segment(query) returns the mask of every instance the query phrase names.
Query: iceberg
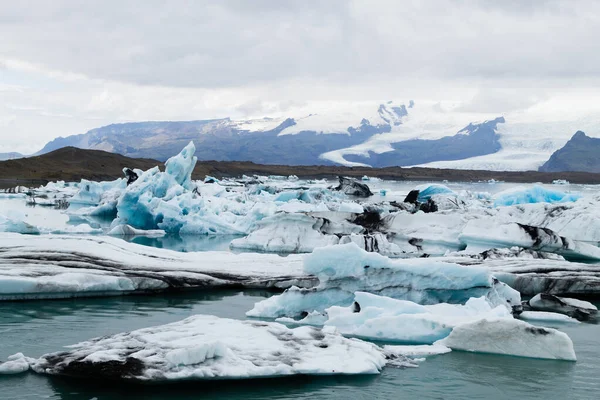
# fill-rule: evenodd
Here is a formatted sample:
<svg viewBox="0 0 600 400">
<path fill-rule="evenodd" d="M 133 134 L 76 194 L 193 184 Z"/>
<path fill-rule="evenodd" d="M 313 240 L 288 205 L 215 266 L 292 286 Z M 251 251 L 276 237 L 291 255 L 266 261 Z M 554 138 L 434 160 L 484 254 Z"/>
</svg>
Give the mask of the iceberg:
<svg viewBox="0 0 600 400">
<path fill-rule="evenodd" d="M 600 248 L 590 244 L 576 241 L 560 236 L 550 229 L 515 223 L 496 225 L 490 225 L 488 220 L 471 220 L 465 227 L 459 237 L 460 241 L 466 244 L 468 251 L 479 252 L 494 248 L 513 247 L 515 246 L 538 251 L 555 253 L 570 259 L 589 260 L 596 261 L 600 260 Z"/>
<path fill-rule="evenodd" d="M 425 203 L 429 200 L 434 196 L 443 195 L 447 196 L 450 195 L 454 195 L 456 193 L 446 186 L 441 184 L 426 184 L 420 185 L 414 189 L 419 191 L 417 199 L 420 203 Z"/>
<path fill-rule="evenodd" d="M 0 213 L 0 232 L 8 232 L 24 234 L 32 234 L 36 235 L 41 233 L 38 228 L 24 221 L 25 217 L 23 215 L 19 215 L 15 212 L 12 212 L 13 216 L 11 217 L 5 216 Z M 18 218 L 14 218 L 16 215 Z"/>
<path fill-rule="evenodd" d="M 454 328 L 448 337 L 435 343 L 456 350 L 534 358 L 572 361 L 576 361 L 576 357 L 571 339 L 564 333 L 554 329 L 534 326 L 526 322 L 514 319 L 493 319 L 489 318 L 461 325 Z"/>
<path fill-rule="evenodd" d="M 11 300 L 119 295 L 169 290 L 190 289 L 204 290 L 209 287 L 232 288 L 288 288 L 294 285 L 308 287 L 315 284 L 315 279 L 302 272 L 302 258 L 298 256 L 281 257 L 267 254 L 248 254 L 238 255 L 228 252 L 213 251 L 197 253 L 184 253 L 132 244 L 116 238 L 93 236 L 65 236 L 57 235 L 25 237 L 18 234 L 1 233 L 0 238 L 0 300 Z"/>
<path fill-rule="evenodd" d="M 438 343 L 430 345 L 385 345 L 384 350 L 388 357 L 394 356 L 396 357 L 400 356 L 407 357 L 424 357 L 437 355 L 446 354 L 452 351 L 451 349 L 443 345 Z"/>
<path fill-rule="evenodd" d="M 494 206 L 498 207 L 505 206 L 511 206 L 520 204 L 537 203 L 557 203 L 572 202 L 576 201 L 582 197 L 579 193 L 569 193 L 556 190 L 550 190 L 538 185 L 535 185 L 531 187 L 526 187 L 522 186 L 514 188 L 498 193 L 494 197 Z"/>
<path fill-rule="evenodd" d="M 371 340 L 423 344 L 431 344 L 449 335 L 453 328 L 464 323 L 476 321 L 485 318 L 512 318 L 511 310 L 502 305 L 493 307 L 485 297 L 469 299 L 464 305 L 443 303 L 431 305 L 421 305 L 408 301 L 389 298 L 362 292 L 356 292 L 352 306 L 348 307 L 333 306 L 326 310 L 327 320 L 324 326 L 334 326 L 342 335 Z"/>
<path fill-rule="evenodd" d="M 196 150 L 193 142 L 190 142 L 178 155 L 168 159 L 165 165 L 165 173 L 173 177 L 176 183 L 189 190 L 193 189 L 191 178 L 191 175 L 197 162 L 197 158 L 194 154 Z"/>
<path fill-rule="evenodd" d="M 494 278 L 487 268 L 462 265 L 429 259 L 404 259 L 394 260 L 376 253 L 366 252 L 353 243 L 348 244 L 317 248 L 304 258 L 303 270 L 308 275 L 316 276 L 319 281 L 318 287 L 307 289 L 291 288 L 281 294 L 256 303 L 253 309 L 247 312 L 247 316 L 268 318 L 289 317 L 295 318 L 304 316 L 314 311 L 322 312 L 332 306 L 351 306 L 356 291 L 361 291 L 422 304 L 457 303 L 465 302 L 472 297 L 487 296 L 494 306 L 502 304 L 510 309 L 517 308 L 520 312 L 521 304 L 519 293 Z"/>
<path fill-rule="evenodd" d="M 129 225 L 117 225 L 106 234 L 110 236 L 125 237 L 139 236 L 152 237 L 160 237 L 165 236 L 166 232 L 162 230 L 143 230 L 134 228 Z"/>
<path fill-rule="evenodd" d="M 462 260 L 452 257 L 453 262 L 464 262 L 470 265 L 479 265 L 487 268 L 498 279 L 526 296 L 534 296 L 540 293 L 548 293 L 557 295 L 574 297 L 581 296 L 600 296 L 600 270 L 597 265 L 552 259 L 534 258 L 489 259 L 484 261 Z"/>
<path fill-rule="evenodd" d="M 562 314 L 580 320 L 586 321 L 596 317 L 598 310 L 596 306 L 586 301 L 564 297 L 560 297 L 546 293 L 540 293 L 529 300 L 525 305 L 533 310 L 538 311 L 542 311 Z"/>
<path fill-rule="evenodd" d="M 187 380 L 244 379 L 304 375 L 335 375 L 378 374 L 385 365 L 386 359 L 383 350 L 372 344 L 353 339 L 344 338 L 334 330 L 326 328 L 302 327 L 291 329 L 277 323 L 232 320 L 205 315 L 196 315 L 179 322 L 94 339 L 71 346 L 68 350 L 44 355 L 37 359 L 29 359 L 29 365 L 36 373 L 86 378 L 93 375 L 95 379 L 152 382 Z"/>
<path fill-rule="evenodd" d="M 350 178 L 338 176 L 339 185 L 334 189 L 350 196 L 360 197 L 364 197 L 364 198 L 372 196 L 373 194 L 370 189 L 367 185 L 354 180 Z"/>
<path fill-rule="evenodd" d="M 330 228 L 328 221 L 324 219 L 312 217 L 304 214 L 284 213 L 278 213 L 275 216 L 263 219 L 259 224 L 259 228 L 254 231 L 244 238 L 234 239 L 230 245 L 232 249 L 279 253 L 307 253 L 312 251 L 318 247 L 336 244 L 339 242 L 339 237 L 332 234 L 329 234 L 325 231 Z M 357 226 L 357 230 L 362 229 Z"/>
<path fill-rule="evenodd" d="M 9 356 L 7 361 L 3 363 L 0 363 L 0 375 L 6 375 L 17 374 L 28 371 L 30 367 L 30 363 L 34 361 L 34 359 L 26 357 L 21 353 L 16 353 L 16 354 Z"/>
<path fill-rule="evenodd" d="M 577 319 L 561 314 L 553 312 L 535 311 L 524 311 L 518 315 L 518 319 L 519 319 L 535 323 L 580 323 Z"/>
</svg>

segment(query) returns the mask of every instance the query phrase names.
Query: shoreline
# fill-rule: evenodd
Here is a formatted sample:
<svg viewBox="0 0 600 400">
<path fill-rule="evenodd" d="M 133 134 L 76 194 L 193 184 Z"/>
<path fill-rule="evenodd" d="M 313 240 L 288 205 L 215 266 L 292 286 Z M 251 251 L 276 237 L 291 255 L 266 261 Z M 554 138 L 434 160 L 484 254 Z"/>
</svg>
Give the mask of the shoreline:
<svg viewBox="0 0 600 400">
<path fill-rule="evenodd" d="M 495 181 L 514 183 L 551 183 L 556 180 L 564 180 L 576 184 L 600 184 L 600 173 L 580 172 L 497 171 L 423 168 L 425 167 L 391 167 L 379 168 L 324 165 L 301 166 L 258 164 L 251 162 L 227 161 L 198 161 L 192 175 L 192 179 L 199 180 L 204 179 L 206 175 L 218 178 L 237 178 L 243 175 L 275 175 L 286 176 L 295 175 L 303 179 L 337 179 L 337 176 L 346 176 L 358 179 L 367 176 L 396 181 L 468 182 Z M 29 186 L 38 186 L 50 181 L 111 180 L 123 177 L 123 167 L 145 170 L 158 166 L 164 171 L 164 163 L 156 160 L 130 158 L 118 154 L 95 150 L 87 150 L 68 147 L 44 155 L 14 160 L 0 161 L 0 188 L 13 187 L 18 185 Z"/>
</svg>

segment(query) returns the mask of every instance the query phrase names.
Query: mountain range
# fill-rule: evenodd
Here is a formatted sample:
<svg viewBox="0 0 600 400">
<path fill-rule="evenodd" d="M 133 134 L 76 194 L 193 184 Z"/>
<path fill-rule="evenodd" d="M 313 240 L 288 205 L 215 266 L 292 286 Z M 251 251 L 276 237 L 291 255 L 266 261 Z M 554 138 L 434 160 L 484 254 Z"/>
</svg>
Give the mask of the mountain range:
<svg viewBox="0 0 600 400">
<path fill-rule="evenodd" d="M 440 168 L 494 170 L 533 170 L 556 171 L 561 169 L 591 171 L 592 156 L 589 163 L 563 162 L 549 161 L 550 156 L 561 149 L 569 139 L 559 127 L 537 122 L 513 122 L 510 116 L 466 112 L 458 107 L 445 107 L 440 104 L 397 103 L 389 101 L 384 103 L 369 102 L 335 107 L 322 106 L 319 113 L 298 114 L 293 116 L 236 120 L 228 118 L 192 121 L 161 121 L 120 123 L 93 129 L 84 134 L 58 138 L 48 143 L 37 155 L 44 154 L 63 147 L 102 150 L 136 158 L 150 158 L 162 161 L 177 153 L 190 141 L 195 141 L 198 160 L 233 161 L 245 161 L 270 165 L 336 165 L 377 167 L 400 166 L 420 166 Z M 561 156 L 572 159 L 580 150 L 571 150 Z"/>
</svg>

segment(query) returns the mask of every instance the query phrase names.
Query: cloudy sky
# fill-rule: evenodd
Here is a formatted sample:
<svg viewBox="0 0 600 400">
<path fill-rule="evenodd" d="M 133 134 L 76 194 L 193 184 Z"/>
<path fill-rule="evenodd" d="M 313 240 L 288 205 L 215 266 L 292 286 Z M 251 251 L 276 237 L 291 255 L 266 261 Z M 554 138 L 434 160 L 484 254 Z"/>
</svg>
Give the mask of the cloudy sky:
<svg viewBox="0 0 600 400">
<path fill-rule="evenodd" d="M 132 1 L 0 0 L 0 151 L 35 152 L 53 137 L 77 134 L 108 123 L 141 120 L 175 120 L 226 117 L 240 118 L 284 115 L 314 102 L 407 99 L 458 100 L 475 111 L 502 113 L 516 109 L 525 109 L 559 93 L 569 93 L 570 98 L 584 99 L 600 88 L 600 1 L 509 0 L 497 1 L 421 0 L 310 0 Z"/>
</svg>

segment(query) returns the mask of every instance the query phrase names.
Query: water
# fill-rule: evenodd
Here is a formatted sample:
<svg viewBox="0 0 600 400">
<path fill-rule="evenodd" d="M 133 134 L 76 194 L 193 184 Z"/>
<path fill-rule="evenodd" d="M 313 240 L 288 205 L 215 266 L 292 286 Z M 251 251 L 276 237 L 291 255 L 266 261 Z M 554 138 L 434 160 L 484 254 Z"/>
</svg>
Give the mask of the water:
<svg viewBox="0 0 600 400">
<path fill-rule="evenodd" d="M 575 363 L 456 352 L 428 358 L 417 368 L 402 369 L 386 368 L 381 375 L 361 377 L 308 377 L 209 383 L 194 382 L 165 385 L 148 385 L 96 382 L 91 376 L 89 381 L 43 376 L 30 373 L 12 376 L 0 376 L 0 399 L 88 399 L 111 400 L 136 398 L 151 399 L 307 399 L 311 398 L 336 399 L 418 398 L 423 399 L 502 399 L 515 397 L 529 399 L 594 399 L 600 389 L 600 324 L 557 325 L 573 339 L 579 360 Z M 38 356 L 93 337 L 178 321 L 191 315 L 201 313 L 233 318 L 244 318 L 244 313 L 255 303 L 270 294 L 261 292 L 218 291 L 201 294 L 189 293 L 167 295 L 9 303 L 0 304 L 0 358 L 4 359 L 9 355 L 19 351 L 31 356 Z"/>
<path fill-rule="evenodd" d="M 600 392 L 600 324 L 556 325 L 573 339 L 578 359 L 576 363 L 457 352 L 429 358 L 417 368 L 402 369 L 386 368 L 380 375 L 356 377 L 305 377 L 233 382 L 194 382 L 165 385 L 147 385 L 98 382 L 92 377 L 86 381 L 28 373 L 14 376 L 0 376 L 0 399 L 91 399 L 106 400 L 129 399 L 320 399 L 378 399 L 382 398 L 429 399 L 498 399 L 513 398 L 536 399 L 597 399 Z M 272 294 L 260 292 L 214 291 L 208 292 L 108 298 L 0 303 L 0 361 L 17 351 L 33 357 L 60 350 L 65 346 L 94 337 L 173 322 L 199 313 L 242 319 L 254 303 Z M 0 199 L 0 213 L 26 213 L 30 223 L 53 227 L 82 223 L 81 219 L 69 217 L 60 211 L 43 207 L 26 207 L 22 199 Z M 156 239 L 136 238 L 135 243 L 183 251 L 226 250 L 232 237 L 213 238 L 193 236 L 184 238 L 170 237 Z M 385 182 L 367 182 L 376 194 L 374 201 L 383 200 L 378 190 L 388 189 L 385 199 L 401 201 L 406 193 L 421 182 Z M 511 183 L 447 183 L 451 189 L 494 193 L 516 186 Z M 545 186 L 559 190 L 579 191 L 585 195 L 598 193 L 598 185 Z M 106 221 L 87 220 L 94 226 L 107 229 Z"/>
</svg>

